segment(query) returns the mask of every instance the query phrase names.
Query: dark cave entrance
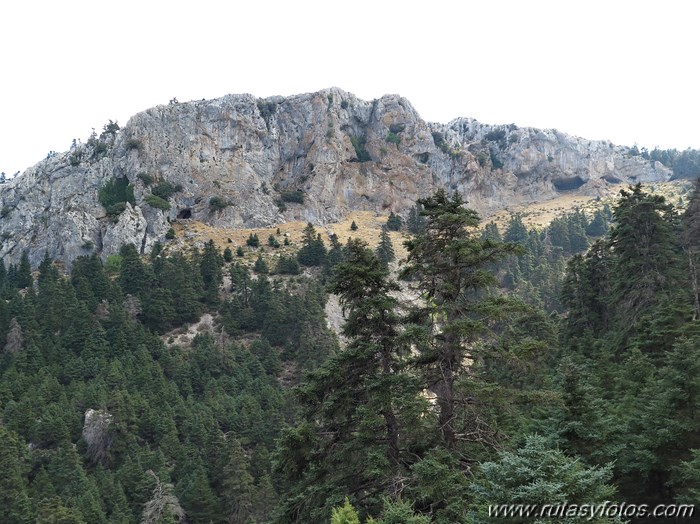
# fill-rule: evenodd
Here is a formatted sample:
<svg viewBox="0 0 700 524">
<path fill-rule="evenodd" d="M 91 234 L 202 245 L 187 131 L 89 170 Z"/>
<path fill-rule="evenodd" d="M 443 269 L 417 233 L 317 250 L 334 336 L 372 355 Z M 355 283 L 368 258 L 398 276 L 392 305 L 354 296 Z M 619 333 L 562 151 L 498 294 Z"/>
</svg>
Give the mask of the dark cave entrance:
<svg viewBox="0 0 700 524">
<path fill-rule="evenodd" d="M 577 189 L 582 186 L 585 182 L 581 177 L 577 176 L 571 177 L 563 177 L 552 180 L 554 187 L 559 191 L 569 191 Z"/>
<path fill-rule="evenodd" d="M 191 209 L 190 208 L 186 208 L 179 211 L 177 217 L 179 219 L 191 219 L 192 215 Z"/>
</svg>

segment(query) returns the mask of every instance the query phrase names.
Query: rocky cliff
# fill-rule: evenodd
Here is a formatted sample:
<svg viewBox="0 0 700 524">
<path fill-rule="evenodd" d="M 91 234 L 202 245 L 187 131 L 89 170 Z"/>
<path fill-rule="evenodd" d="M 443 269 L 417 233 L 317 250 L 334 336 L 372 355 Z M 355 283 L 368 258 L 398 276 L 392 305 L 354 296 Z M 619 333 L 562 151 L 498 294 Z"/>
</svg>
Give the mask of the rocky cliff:
<svg viewBox="0 0 700 524">
<path fill-rule="evenodd" d="M 628 148 L 601 141 L 586 140 L 553 130 L 484 125 L 472 119 L 459 118 L 446 125 L 423 122 L 408 100 L 392 94 L 373 101 L 365 101 L 336 88 L 309 94 L 261 99 L 248 95 L 229 95 L 222 98 L 158 106 L 136 115 L 121 129 L 111 125 L 84 144 L 78 142 L 66 153 L 51 155 L 15 179 L 0 186 L 0 255 L 7 262 L 17 262 L 25 249 L 35 267 L 46 253 L 69 264 L 77 257 L 96 251 L 105 257 L 118 251 L 123 243 L 132 242 L 145 254 L 156 241 L 163 241 L 171 220 L 196 219 L 215 226 L 260 227 L 291 220 L 302 220 L 320 224 L 336 220 L 352 209 L 405 213 L 415 200 L 439 187 L 464 193 L 471 206 L 485 214 L 513 204 L 547 200 L 569 190 L 594 195 L 612 184 L 668 180 L 672 173 L 665 167 L 628 154 Z M 109 210 L 99 192 L 107 183 L 128 184 L 134 195 Z"/>
</svg>

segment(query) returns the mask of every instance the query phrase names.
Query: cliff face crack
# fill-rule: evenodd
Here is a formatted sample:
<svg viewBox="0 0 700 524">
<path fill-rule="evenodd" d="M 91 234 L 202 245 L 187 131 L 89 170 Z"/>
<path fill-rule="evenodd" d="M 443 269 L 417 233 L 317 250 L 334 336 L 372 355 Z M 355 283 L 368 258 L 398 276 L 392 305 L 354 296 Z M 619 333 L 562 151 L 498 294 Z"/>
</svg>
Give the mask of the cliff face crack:
<svg viewBox="0 0 700 524">
<path fill-rule="evenodd" d="M 142 241 L 141 240 L 140 254 L 143 255 L 145 254 L 145 251 L 148 237 L 147 228 L 144 231 L 144 233 Z"/>
</svg>

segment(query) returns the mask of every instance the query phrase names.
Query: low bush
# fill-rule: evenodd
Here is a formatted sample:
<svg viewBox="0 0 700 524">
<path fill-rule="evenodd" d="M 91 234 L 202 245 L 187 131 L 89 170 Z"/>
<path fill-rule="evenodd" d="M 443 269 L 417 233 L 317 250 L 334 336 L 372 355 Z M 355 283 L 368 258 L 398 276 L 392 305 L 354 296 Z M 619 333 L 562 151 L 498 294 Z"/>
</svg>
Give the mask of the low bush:
<svg viewBox="0 0 700 524">
<path fill-rule="evenodd" d="M 150 195 L 144 198 L 147 204 L 156 209 L 159 209 L 165 211 L 169 210 L 171 207 L 170 203 L 166 200 L 162 199 L 162 198 L 155 195 Z"/>
<path fill-rule="evenodd" d="M 220 211 L 224 209 L 230 205 L 229 203 L 222 198 L 217 196 L 215 196 L 210 198 L 209 205 L 212 210 L 216 211 Z"/>
<path fill-rule="evenodd" d="M 304 204 L 304 193 L 300 191 L 281 191 L 281 198 L 283 202 Z"/>
</svg>

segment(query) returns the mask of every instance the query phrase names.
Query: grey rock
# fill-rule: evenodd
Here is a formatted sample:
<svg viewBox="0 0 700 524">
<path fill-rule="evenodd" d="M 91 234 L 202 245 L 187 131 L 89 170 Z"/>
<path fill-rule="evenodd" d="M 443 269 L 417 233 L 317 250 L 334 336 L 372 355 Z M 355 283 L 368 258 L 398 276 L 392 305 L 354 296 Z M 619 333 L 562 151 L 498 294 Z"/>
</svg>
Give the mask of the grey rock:
<svg viewBox="0 0 700 524">
<path fill-rule="evenodd" d="M 668 180 L 672 172 L 663 166 L 628 154 L 630 149 L 603 141 L 586 140 L 552 130 L 486 125 L 464 117 L 447 124 L 425 123 L 406 99 L 391 94 L 369 102 L 334 87 L 316 93 L 261 99 L 248 95 L 229 95 L 213 100 L 161 105 L 133 116 L 123 129 L 39 162 L 20 176 L 0 186 L 0 257 L 15 264 L 26 249 L 35 268 L 46 253 L 68 265 L 77 257 L 95 251 L 104 257 L 117 252 L 122 244 L 132 242 L 144 254 L 158 241 L 163 241 L 171 221 L 190 217 L 216 227 L 264 227 L 291 220 L 309 221 L 319 225 L 335 221 L 354 210 L 406 213 L 416 200 L 440 187 L 464 193 L 471 206 L 485 214 L 513 204 L 544 201 L 568 191 L 594 196 L 610 185 Z M 116 222 L 108 218 L 97 193 L 110 178 L 127 178 L 134 188 L 135 206 L 128 205 Z M 156 183 L 166 181 L 182 189 L 169 197 L 170 210 L 153 209 L 146 201 Z M 297 192 L 304 194 L 304 204 L 279 201 Z M 213 196 L 228 204 L 222 210 L 209 204 Z M 143 181 L 149 177 L 156 182 L 149 186 Z"/>
</svg>

